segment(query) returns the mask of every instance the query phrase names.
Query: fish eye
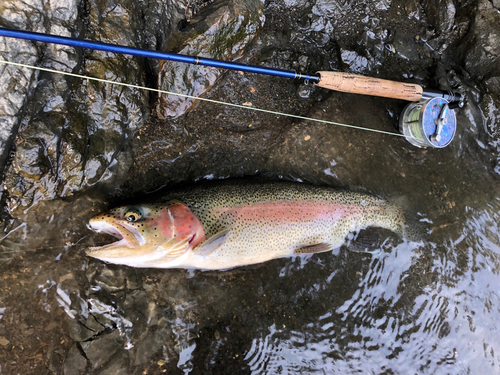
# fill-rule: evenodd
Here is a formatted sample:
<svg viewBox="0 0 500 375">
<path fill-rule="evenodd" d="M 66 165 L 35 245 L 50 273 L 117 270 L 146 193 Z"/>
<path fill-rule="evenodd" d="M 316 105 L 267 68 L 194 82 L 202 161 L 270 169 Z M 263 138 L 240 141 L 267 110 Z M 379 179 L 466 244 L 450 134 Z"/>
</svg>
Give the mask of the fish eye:
<svg viewBox="0 0 500 375">
<path fill-rule="evenodd" d="M 136 209 L 127 209 L 129 210 L 125 211 L 124 216 L 125 219 L 130 222 L 135 222 L 141 219 L 142 217 L 141 213 Z"/>
</svg>

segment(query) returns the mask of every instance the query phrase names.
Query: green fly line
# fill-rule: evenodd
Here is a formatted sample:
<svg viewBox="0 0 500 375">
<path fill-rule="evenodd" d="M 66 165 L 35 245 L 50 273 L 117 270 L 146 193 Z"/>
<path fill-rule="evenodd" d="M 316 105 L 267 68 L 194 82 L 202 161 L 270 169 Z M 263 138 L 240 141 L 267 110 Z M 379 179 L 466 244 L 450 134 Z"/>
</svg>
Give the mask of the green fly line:
<svg viewBox="0 0 500 375">
<path fill-rule="evenodd" d="M 66 72 L 24 64 L 0 60 L 0 63 L 37 70 L 60 74 L 87 80 L 89 80 L 123 86 L 136 89 L 144 90 L 187 98 L 204 101 L 216 104 L 228 106 L 261 112 L 280 116 L 284 116 L 302 120 L 310 121 L 356 129 L 401 137 L 407 137 L 402 134 L 352 125 L 331 121 L 312 118 L 259 108 L 244 105 L 225 102 L 212 99 L 177 93 L 159 89 L 119 82 L 103 79 L 72 73 Z"/>
<path fill-rule="evenodd" d="M 407 124 L 414 139 L 416 139 L 425 144 L 426 143 L 425 136 L 423 133 L 423 128 L 422 130 L 420 126 L 420 122 L 421 112 L 422 106 L 415 106 L 405 118 Z"/>
</svg>

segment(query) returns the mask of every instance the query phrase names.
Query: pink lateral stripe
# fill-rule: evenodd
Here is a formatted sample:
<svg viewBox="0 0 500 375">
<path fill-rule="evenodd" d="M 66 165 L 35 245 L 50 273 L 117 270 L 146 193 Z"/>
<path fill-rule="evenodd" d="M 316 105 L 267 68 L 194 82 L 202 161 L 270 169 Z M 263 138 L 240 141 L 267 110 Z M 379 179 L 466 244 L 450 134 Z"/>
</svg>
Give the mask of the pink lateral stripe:
<svg viewBox="0 0 500 375">
<path fill-rule="evenodd" d="M 229 214 L 248 221 L 268 221 L 291 222 L 298 222 L 318 220 L 337 220 L 352 213 L 353 206 L 344 204 L 333 203 L 328 205 L 323 201 L 307 201 L 292 200 L 284 202 L 270 202 L 258 203 L 236 207 L 226 207 L 214 208 L 214 212 L 222 214 Z"/>
</svg>

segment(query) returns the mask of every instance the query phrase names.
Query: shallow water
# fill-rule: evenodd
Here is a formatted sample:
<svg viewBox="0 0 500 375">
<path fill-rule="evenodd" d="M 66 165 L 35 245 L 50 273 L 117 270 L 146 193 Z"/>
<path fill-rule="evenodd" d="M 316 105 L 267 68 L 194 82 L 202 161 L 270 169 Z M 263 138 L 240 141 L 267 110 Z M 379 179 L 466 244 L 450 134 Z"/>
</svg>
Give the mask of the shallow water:
<svg viewBox="0 0 500 375">
<path fill-rule="evenodd" d="M 237 373 L 268 374 L 314 373 L 439 374 L 500 373 L 500 250 L 499 221 L 500 195 L 497 176 L 490 169 L 492 157 L 478 139 L 477 109 L 472 100 L 458 115 L 458 134 L 452 144 L 443 150 L 417 149 L 401 138 L 239 110 L 201 103 L 185 116 L 169 123 L 154 119 L 138 133 L 133 149 L 135 163 L 125 180 L 106 190 L 90 189 L 71 198 L 41 204 L 10 224 L 10 232 L 2 239 L 0 291 L 0 372 L 8 374 L 52 373 L 77 374 Z M 105 240 L 86 229 L 88 218 L 121 200 L 136 197 L 147 199 L 147 193 L 176 183 L 256 174 L 266 179 L 287 179 L 360 190 L 403 201 L 411 216 L 427 223 L 430 232 L 429 241 L 420 245 L 389 236 L 375 255 L 354 254 L 343 248 L 324 254 L 278 260 L 222 272 L 135 269 L 107 264 L 85 257 L 84 248 Z M 334 93 L 274 78 L 226 73 L 209 94 L 211 98 L 236 102 L 252 101 L 253 105 L 394 132 L 404 102 Z M 263 31 L 262 40 L 269 38 L 270 31 Z"/>
<path fill-rule="evenodd" d="M 44 368 L 65 373 L 253 373 L 421 373 L 438 374 L 497 373 L 500 368 L 500 343 L 497 323 L 500 317 L 500 282 L 499 193 L 497 183 L 481 162 L 480 148 L 475 149 L 467 127 L 467 117 L 460 116 L 461 132 L 451 146 L 442 150 L 418 150 L 402 139 L 315 124 L 277 125 L 282 136 L 258 158 L 241 163 L 242 175 L 258 168 L 271 179 L 270 171 L 318 184 L 351 185 L 385 196 L 404 197 L 411 215 L 427 223 L 431 232 L 429 241 L 423 245 L 388 237 L 376 256 L 354 253 L 342 248 L 331 253 L 277 260 L 263 264 L 222 272 L 206 272 L 179 270 L 145 270 L 109 265 L 85 257 L 84 247 L 103 240 L 84 228 L 89 216 L 113 203 L 114 197 L 93 192 L 65 201 L 30 210 L 27 221 L 3 241 L 5 260 L 2 264 L 0 341 L 4 373 L 34 373 Z M 357 122 L 379 116 L 393 122 L 383 99 L 331 97 L 314 106 L 313 115 L 331 117 L 336 111 L 343 121 Z M 188 162 L 193 175 L 212 172 L 217 179 L 235 162 L 222 160 L 233 151 L 222 146 L 219 157 L 213 157 L 220 169 L 200 163 L 211 150 L 210 146 L 198 147 Z M 147 191 L 152 182 L 145 179 L 142 186 L 131 183 L 155 171 L 153 163 L 151 168 L 135 169 L 115 196 L 137 195 L 136 190 Z M 208 145 L 216 129 L 212 128 L 196 134 Z M 141 141 L 154 147 L 159 143 L 158 132 L 150 139 L 141 136 Z M 151 157 L 150 149 L 139 147 L 145 160 Z M 360 107 L 355 114 L 347 112 L 354 103 Z M 171 169 L 186 167 L 173 161 Z M 260 129 L 248 137 L 261 137 Z M 202 104 L 191 116 L 205 109 Z M 396 111 L 401 103 L 392 103 Z"/>
<path fill-rule="evenodd" d="M 499 346 L 497 322 L 500 314 L 499 278 L 498 198 L 480 208 L 466 205 L 457 221 L 440 219 L 443 224 L 433 226 L 432 240 L 423 247 L 390 237 L 383 244 L 380 253 L 372 256 L 349 252 L 343 248 L 332 253 L 278 260 L 224 272 L 205 272 L 178 270 L 140 270 L 104 264 L 84 257 L 83 247 L 46 248 L 36 252 L 24 252 L 2 268 L 2 337 L 10 354 L 4 357 L 2 368 L 6 373 L 34 373 L 47 366 L 57 373 L 63 368 L 65 373 L 159 373 L 163 372 L 206 373 L 357 373 L 496 373 L 499 368 Z M 429 213 L 425 218 L 430 221 L 435 218 Z"/>
</svg>

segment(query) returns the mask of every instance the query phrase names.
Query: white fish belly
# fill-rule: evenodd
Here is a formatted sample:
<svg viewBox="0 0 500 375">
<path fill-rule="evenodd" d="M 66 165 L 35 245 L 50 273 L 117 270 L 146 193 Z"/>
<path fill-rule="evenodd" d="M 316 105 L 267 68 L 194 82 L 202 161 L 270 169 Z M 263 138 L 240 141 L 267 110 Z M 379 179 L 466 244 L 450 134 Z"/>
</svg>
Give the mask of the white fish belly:
<svg viewBox="0 0 500 375">
<path fill-rule="evenodd" d="M 224 240 L 219 243 L 215 248 L 208 252 L 195 249 L 191 253 L 185 260 L 185 265 L 191 268 L 214 269 L 225 269 L 268 261 L 273 259 L 292 256 L 296 250 L 304 247 L 322 243 L 330 244 L 332 248 L 340 246 L 351 229 L 349 225 L 342 223 L 337 223 L 337 230 L 333 231 L 332 225 L 336 226 L 329 220 L 318 220 L 313 222 L 295 223 L 290 223 L 278 225 L 262 224 L 242 227 L 231 230 L 224 236 Z"/>
</svg>

